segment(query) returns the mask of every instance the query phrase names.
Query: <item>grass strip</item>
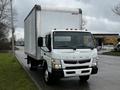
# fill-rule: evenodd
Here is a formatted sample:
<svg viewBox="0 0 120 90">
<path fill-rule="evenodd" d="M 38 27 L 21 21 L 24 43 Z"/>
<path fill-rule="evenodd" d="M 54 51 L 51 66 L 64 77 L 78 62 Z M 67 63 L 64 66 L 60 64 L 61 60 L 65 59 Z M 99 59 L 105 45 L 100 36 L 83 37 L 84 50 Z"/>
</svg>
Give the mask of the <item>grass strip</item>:
<svg viewBox="0 0 120 90">
<path fill-rule="evenodd" d="M 11 55 L 13 54 L 7 53 L 0 53 L 0 90 L 38 90 L 38 88 L 36 86 L 28 76 L 27 74 L 19 63 L 16 59 L 16 58 Z"/>
</svg>

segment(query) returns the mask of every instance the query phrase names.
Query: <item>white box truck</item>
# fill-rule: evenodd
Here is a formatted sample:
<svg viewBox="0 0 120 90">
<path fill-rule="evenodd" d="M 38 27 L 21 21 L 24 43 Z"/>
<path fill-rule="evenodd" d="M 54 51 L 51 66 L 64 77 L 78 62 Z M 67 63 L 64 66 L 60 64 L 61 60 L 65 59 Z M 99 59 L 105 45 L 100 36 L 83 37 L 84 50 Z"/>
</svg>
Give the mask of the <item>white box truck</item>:
<svg viewBox="0 0 120 90">
<path fill-rule="evenodd" d="M 39 5 L 35 5 L 34 7 L 25 19 L 24 22 L 25 30 L 24 34 L 25 38 L 25 53 L 27 56 L 27 63 L 30 64 L 30 68 L 31 70 L 35 70 L 39 67 L 37 66 L 42 66 L 44 71 L 44 79 L 46 83 L 50 83 L 53 79 L 58 78 L 66 77 L 79 76 L 80 80 L 84 81 L 88 80 L 90 75 L 92 74 L 96 74 L 98 71 L 97 63 L 98 61 L 97 48 L 96 50 L 94 39 L 91 33 L 85 30 L 81 30 L 82 24 L 82 10 L 77 8 L 59 8 L 53 7 L 55 8 L 49 7 L 42 7 Z"/>
</svg>

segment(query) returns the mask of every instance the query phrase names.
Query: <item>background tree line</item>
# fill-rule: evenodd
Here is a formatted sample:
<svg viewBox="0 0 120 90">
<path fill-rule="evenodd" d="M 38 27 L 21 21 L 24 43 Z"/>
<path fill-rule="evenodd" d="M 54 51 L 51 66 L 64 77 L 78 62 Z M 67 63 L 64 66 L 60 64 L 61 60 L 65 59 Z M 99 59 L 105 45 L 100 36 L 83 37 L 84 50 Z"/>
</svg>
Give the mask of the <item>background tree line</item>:
<svg viewBox="0 0 120 90">
<path fill-rule="evenodd" d="M 11 24 L 11 20 L 10 22 L 11 18 L 11 11 L 10 4 L 10 0 L 0 0 L 0 50 L 12 49 L 11 48 L 10 39 L 8 39 L 8 37 L 10 32 Z"/>
</svg>

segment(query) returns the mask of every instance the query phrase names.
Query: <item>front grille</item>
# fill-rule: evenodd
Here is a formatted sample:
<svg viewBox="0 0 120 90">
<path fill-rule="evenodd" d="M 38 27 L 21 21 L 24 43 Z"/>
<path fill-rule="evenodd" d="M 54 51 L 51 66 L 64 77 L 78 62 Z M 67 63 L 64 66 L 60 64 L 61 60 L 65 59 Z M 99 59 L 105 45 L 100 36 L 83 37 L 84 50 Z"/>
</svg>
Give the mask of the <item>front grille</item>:
<svg viewBox="0 0 120 90">
<path fill-rule="evenodd" d="M 64 61 L 65 64 L 77 64 L 77 61 Z"/>
<path fill-rule="evenodd" d="M 86 59 L 88 60 L 65 60 L 64 63 L 67 64 L 81 64 L 90 62 L 90 59 Z"/>
<path fill-rule="evenodd" d="M 90 59 L 87 60 L 79 61 L 80 64 L 85 63 L 91 62 L 90 61 Z"/>
<path fill-rule="evenodd" d="M 66 67 L 65 69 L 82 69 L 89 68 L 89 66 L 74 66 L 70 67 Z"/>
</svg>

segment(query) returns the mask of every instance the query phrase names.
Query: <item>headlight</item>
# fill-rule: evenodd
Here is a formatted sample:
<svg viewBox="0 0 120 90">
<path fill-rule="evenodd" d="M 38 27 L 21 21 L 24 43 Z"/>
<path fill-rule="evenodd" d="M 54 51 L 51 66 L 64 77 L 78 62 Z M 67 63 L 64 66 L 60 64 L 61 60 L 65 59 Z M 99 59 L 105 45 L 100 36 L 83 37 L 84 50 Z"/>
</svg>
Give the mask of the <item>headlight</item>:
<svg viewBox="0 0 120 90">
<path fill-rule="evenodd" d="M 56 69 L 60 69 L 61 67 L 61 61 L 59 60 L 52 60 L 51 64 L 52 62 L 52 68 Z"/>
<path fill-rule="evenodd" d="M 98 60 L 99 58 L 98 57 L 94 57 L 92 61 L 92 66 L 96 66 L 98 64 Z"/>
</svg>

